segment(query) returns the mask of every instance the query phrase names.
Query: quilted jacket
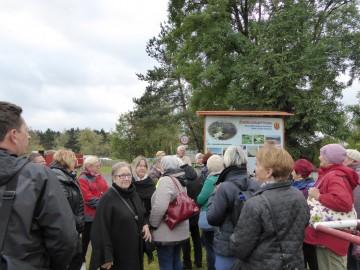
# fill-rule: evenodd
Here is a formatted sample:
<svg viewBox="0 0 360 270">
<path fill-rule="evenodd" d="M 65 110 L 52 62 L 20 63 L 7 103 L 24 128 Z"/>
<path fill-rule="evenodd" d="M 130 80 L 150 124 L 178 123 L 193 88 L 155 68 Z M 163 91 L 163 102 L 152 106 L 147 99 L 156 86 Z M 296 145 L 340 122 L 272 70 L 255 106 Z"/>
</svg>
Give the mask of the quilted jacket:
<svg viewBox="0 0 360 270">
<path fill-rule="evenodd" d="M 304 269 L 304 264 L 302 248 L 305 231 L 310 215 L 308 206 L 305 198 L 300 191 L 292 187 L 289 181 L 280 182 L 267 184 L 260 189 L 255 196 L 246 201 L 241 213 L 238 224 L 235 228 L 234 234 L 230 237 L 230 248 L 240 261 L 234 269 L 244 269 L 248 270 L 257 269 L 271 269 L 273 270 L 282 269 L 282 264 L 280 247 L 272 220 L 272 216 L 269 208 L 264 199 L 264 195 L 269 200 L 274 216 L 275 222 L 278 233 L 288 264 L 297 269 Z"/>
</svg>

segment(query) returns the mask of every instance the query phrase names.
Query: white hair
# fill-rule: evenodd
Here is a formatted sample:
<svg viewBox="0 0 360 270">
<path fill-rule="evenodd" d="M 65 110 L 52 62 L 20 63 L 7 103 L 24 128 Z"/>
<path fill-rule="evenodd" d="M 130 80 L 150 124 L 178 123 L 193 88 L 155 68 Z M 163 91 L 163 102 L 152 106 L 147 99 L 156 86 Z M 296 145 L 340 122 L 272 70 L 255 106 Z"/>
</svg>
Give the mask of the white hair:
<svg viewBox="0 0 360 270">
<path fill-rule="evenodd" d="M 85 168 L 90 165 L 90 166 L 95 164 L 96 163 L 100 162 L 98 158 L 99 157 L 93 156 L 87 156 L 84 161 L 83 166 Z"/>
<path fill-rule="evenodd" d="M 233 165 L 238 166 L 242 165 L 243 164 L 247 164 L 247 158 L 241 147 L 237 146 L 231 146 L 225 151 L 224 156 L 224 163 L 225 167 L 228 167 Z"/>
</svg>

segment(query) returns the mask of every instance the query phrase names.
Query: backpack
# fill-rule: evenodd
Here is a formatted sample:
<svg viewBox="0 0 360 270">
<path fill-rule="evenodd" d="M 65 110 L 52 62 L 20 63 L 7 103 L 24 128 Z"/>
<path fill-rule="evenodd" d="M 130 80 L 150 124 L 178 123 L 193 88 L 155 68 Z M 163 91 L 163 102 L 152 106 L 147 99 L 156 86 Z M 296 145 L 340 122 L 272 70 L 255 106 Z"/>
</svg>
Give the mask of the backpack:
<svg viewBox="0 0 360 270">
<path fill-rule="evenodd" d="M 236 188 L 238 189 L 238 191 L 234 200 L 234 203 L 232 211 L 232 222 L 235 228 L 235 226 L 236 226 L 240 216 L 241 212 L 242 209 L 246 201 L 247 200 L 254 196 L 254 193 L 251 191 L 244 191 L 240 189 Z"/>
</svg>

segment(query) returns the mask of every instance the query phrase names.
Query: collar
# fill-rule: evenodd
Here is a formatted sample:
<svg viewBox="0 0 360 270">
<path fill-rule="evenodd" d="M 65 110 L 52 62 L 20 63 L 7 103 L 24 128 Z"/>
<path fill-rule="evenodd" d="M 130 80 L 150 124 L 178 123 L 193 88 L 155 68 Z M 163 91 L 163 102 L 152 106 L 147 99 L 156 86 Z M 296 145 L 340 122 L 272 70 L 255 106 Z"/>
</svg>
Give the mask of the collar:
<svg viewBox="0 0 360 270">
<path fill-rule="evenodd" d="M 279 188 L 288 187 L 292 186 L 291 182 L 288 180 L 283 180 L 279 182 L 276 182 L 268 183 L 266 184 L 261 186 L 260 190 L 254 193 L 254 195 L 257 195 L 262 193 L 267 190 L 277 189 Z"/>
</svg>

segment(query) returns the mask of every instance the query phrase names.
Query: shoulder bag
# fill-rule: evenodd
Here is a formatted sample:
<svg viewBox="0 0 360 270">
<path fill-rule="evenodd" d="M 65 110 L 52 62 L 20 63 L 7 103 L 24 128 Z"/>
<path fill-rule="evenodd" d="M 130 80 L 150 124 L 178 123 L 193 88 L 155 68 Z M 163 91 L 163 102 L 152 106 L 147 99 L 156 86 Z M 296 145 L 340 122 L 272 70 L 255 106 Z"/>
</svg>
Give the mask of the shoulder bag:
<svg viewBox="0 0 360 270">
<path fill-rule="evenodd" d="M 282 244 L 280 238 L 279 240 L 278 230 L 276 226 L 275 219 L 270 202 L 269 201 L 265 195 L 263 195 L 263 197 L 270 211 L 272 221 L 276 235 L 277 240 L 279 244 L 280 250 L 281 253 L 280 258 L 282 262 L 282 269 L 298 270 L 298 268 L 293 267 L 290 263 L 289 265 L 288 259 L 285 254 L 284 251 Z"/>
<path fill-rule="evenodd" d="M 17 258 L 11 257 L 3 253 L 3 250 L 8 227 L 13 204 L 16 196 L 16 189 L 18 181 L 18 177 L 21 170 L 28 162 L 25 162 L 17 173 L 8 180 L 5 190 L 2 196 L 2 204 L 0 208 L 1 215 L 0 224 L 0 234 L 1 256 L 0 270 L 36 270 L 40 269 L 28 263 Z"/>
<path fill-rule="evenodd" d="M 309 224 L 313 227 L 316 222 L 340 221 L 345 220 L 355 220 L 357 219 L 357 215 L 354 206 L 354 204 L 352 208 L 349 212 L 339 212 L 329 208 L 325 206 L 320 202 L 316 199 L 309 196 L 307 200 L 308 206 L 309 204 L 310 214 L 310 219 Z M 316 187 L 320 187 L 321 183 L 321 181 Z M 345 229 L 356 229 L 354 228 L 342 228 Z"/>
<path fill-rule="evenodd" d="M 165 222 L 171 230 L 179 223 L 199 213 L 200 211 L 199 207 L 198 206 L 195 202 L 194 200 L 189 197 L 188 196 L 186 192 L 181 192 L 175 180 L 171 177 L 170 177 L 174 184 L 178 192 L 175 199 L 169 204 L 164 220 Z"/>
</svg>

